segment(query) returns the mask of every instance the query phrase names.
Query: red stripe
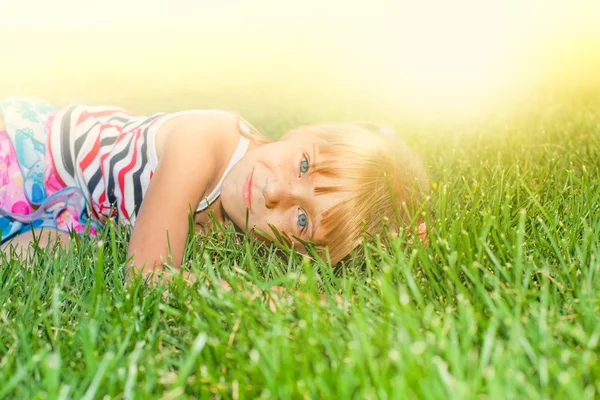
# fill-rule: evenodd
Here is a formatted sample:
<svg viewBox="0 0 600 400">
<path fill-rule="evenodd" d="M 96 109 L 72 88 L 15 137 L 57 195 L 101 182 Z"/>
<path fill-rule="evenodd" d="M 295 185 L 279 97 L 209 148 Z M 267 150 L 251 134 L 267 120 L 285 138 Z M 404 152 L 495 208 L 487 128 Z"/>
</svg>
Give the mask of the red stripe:
<svg viewBox="0 0 600 400">
<path fill-rule="evenodd" d="M 80 125 L 84 122 L 91 118 L 96 118 L 112 116 L 112 115 L 117 113 L 122 114 L 129 116 L 138 116 L 138 115 L 125 111 L 121 109 L 108 109 L 94 112 L 90 111 L 82 111 L 78 117 L 76 125 Z M 114 123 L 111 125 L 120 126 Z M 104 125 L 110 125 L 109 123 Z"/>
<path fill-rule="evenodd" d="M 94 160 L 98 154 L 100 147 L 100 138 L 103 127 L 102 125 L 100 128 L 100 132 L 97 133 L 96 139 L 92 148 L 87 154 L 84 158 L 79 164 L 81 171 L 84 172 Z"/>
<path fill-rule="evenodd" d="M 139 139 L 141 134 L 141 130 L 137 130 L 136 137 L 133 141 L 134 151 L 130 163 L 121 170 L 118 175 L 118 181 L 119 187 L 121 191 L 122 196 L 121 203 L 121 210 L 126 219 L 129 219 L 129 216 L 126 210 L 125 205 L 125 192 L 124 188 L 125 184 L 124 182 L 124 178 L 127 173 L 132 170 L 136 163 L 137 159 L 137 150 L 138 148 L 137 143 Z"/>
<path fill-rule="evenodd" d="M 77 125 L 79 125 L 85 121 L 90 118 L 96 118 L 100 117 L 109 116 L 118 112 L 120 112 L 117 110 L 112 109 L 114 110 L 106 110 L 95 112 L 86 111 L 82 111 L 77 121 Z M 132 115 L 128 113 L 124 114 L 130 115 Z"/>
<path fill-rule="evenodd" d="M 103 178 L 105 177 L 104 170 L 104 162 L 106 158 L 110 156 L 110 152 L 107 152 L 101 156 L 100 159 L 100 166 L 101 174 Z"/>
<path fill-rule="evenodd" d="M 99 199 L 98 205 L 100 209 L 100 211 L 102 211 L 104 206 L 104 202 L 106 201 L 106 195 L 105 191 L 103 191 Z M 101 216 L 99 215 L 97 211 L 93 208 L 94 213 L 97 219 L 100 219 Z"/>
</svg>

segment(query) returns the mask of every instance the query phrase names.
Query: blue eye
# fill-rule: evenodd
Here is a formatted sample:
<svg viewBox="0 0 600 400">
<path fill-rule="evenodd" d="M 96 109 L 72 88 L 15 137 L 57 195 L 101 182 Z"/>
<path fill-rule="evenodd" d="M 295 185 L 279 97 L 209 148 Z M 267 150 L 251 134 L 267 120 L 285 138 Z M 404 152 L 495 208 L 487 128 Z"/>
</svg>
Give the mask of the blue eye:
<svg viewBox="0 0 600 400">
<path fill-rule="evenodd" d="M 298 223 L 301 228 L 305 228 L 307 223 L 307 217 L 305 213 L 301 211 L 300 211 L 298 215 Z"/>
<path fill-rule="evenodd" d="M 308 171 L 309 167 L 309 163 L 306 157 L 303 157 L 300 163 L 300 169 L 301 175 L 306 173 Z"/>
</svg>

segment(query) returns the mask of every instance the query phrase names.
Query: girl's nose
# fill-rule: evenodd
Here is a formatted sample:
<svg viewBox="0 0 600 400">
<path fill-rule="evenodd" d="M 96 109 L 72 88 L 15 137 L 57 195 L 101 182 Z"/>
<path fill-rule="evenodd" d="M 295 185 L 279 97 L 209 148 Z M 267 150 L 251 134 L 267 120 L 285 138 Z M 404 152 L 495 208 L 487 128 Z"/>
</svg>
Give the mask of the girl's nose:
<svg viewBox="0 0 600 400">
<path fill-rule="evenodd" d="M 265 200 L 265 204 L 267 208 L 273 208 L 290 197 L 290 189 L 289 185 L 280 182 L 274 179 L 268 179 L 263 189 L 263 195 Z"/>
</svg>

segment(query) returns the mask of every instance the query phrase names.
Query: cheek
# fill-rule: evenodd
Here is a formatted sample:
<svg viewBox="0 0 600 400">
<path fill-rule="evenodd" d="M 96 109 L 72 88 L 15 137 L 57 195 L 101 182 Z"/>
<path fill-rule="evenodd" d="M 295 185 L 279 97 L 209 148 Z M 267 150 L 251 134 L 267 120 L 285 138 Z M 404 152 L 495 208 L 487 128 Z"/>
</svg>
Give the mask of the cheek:
<svg viewBox="0 0 600 400">
<path fill-rule="evenodd" d="M 290 234 L 290 221 L 287 213 L 271 211 L 265 214 L 252 216 L 250 222 L 252 222 L 252 226 L 253 226 L 270 234 L 273 234 L 270 225 L 275 226 L 278 230 Z"/>
<path fill-rule="evenodd" d="M 235 192 L 231 191 L 228 187 L 224 187 L 221 191 L 220 200 L 221 205 L 224 211 L 234 224 L 238 225 L 245 220 L 245 215 L 242 216 L 241 207 L 236 207 L 236 203 L 234 197 Z"/>
</svg>

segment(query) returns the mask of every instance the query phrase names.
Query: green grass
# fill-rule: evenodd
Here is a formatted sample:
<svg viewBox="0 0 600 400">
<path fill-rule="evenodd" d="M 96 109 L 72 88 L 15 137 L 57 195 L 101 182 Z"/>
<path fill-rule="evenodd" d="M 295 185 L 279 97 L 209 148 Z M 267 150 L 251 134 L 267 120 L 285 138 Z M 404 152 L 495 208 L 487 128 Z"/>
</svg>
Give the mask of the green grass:
<svg viewBox="0 0 600 400">
<path fill-rule="evenodd" d="M 186 267 L 209 278 L 190 286 L 177 279 L 166 289 L 153 289 L 138 281 L 130 285 L 122 284 L 128 231 L 107 227 L 99 241 L 77 239 L 69 252 L 42 249 L 32 265 L 3 260 L 0 270 L 0 398 L 284 398 L 477 399 L 555 398 L 594 399 L 600 395 L 600 109 L 583 105 L 549 108 L 513 119 L 496 118 L 462 129 L 423 127 L 410 131 L 405 137 L 427 162 L 432 183 L 430 224 L 435 228 L 428 246 L 408 244 L 410 233 L 373 240 L 364 246 L 364 255 L 336 273 L 328 264 L 275 254 L 271 249 L 227 232 L 195 238 L 189 246 Z M 273 313 L 266 301 L 250 298 L 251 284 L 266 288 L 275 284 L 310 294 L 310 299 L 295 296 Z M 292 119 L 247 116 L 270 133 L 318 118 L 299 116 Z M 221 291 L 217 279 L 224 279 L 241 290 Z M 338 306 L 332 295 L 340 295 L 344 303 Z"/>
</svg>

